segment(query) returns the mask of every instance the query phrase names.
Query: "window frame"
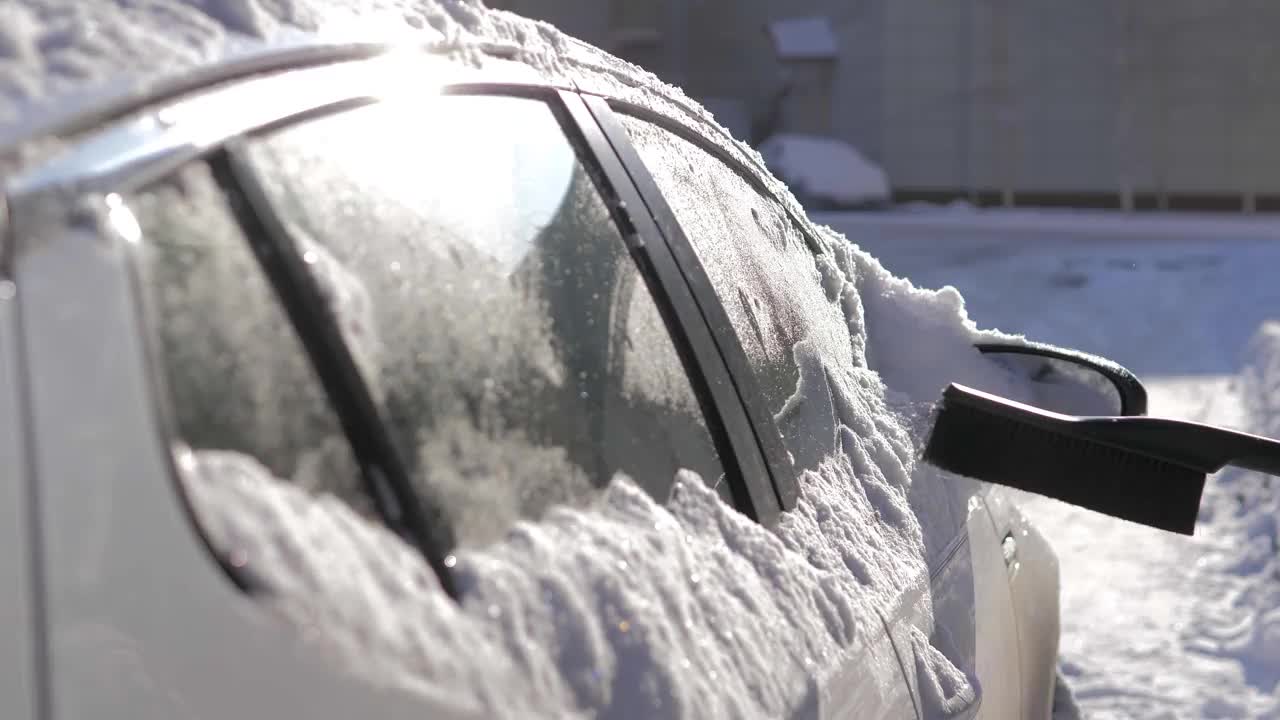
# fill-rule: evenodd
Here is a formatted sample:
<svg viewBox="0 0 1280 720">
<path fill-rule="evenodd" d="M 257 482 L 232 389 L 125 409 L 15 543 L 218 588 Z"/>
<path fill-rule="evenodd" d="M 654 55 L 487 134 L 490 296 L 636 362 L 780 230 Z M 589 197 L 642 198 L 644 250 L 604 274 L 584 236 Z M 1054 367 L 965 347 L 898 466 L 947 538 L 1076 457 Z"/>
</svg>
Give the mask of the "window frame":
<svg viewBox="0 0 1280 720">
<path fill-rule="evenodd" d="M 691 281 L 698 277 L 684 257 L 640 185 L 626 152 L 630 145 L 620 147 L 611 131 L 612 116 L 602 113 L 593 95 L 563 92 L 561 96 L 617 194 L 616 210 L 636 241 L 633 254 L 666 321 L 677 350 L 685 361 L 687 370 L 695 364 L 703 377 L 690 379 L 701 402 L 708 397 L 718 418 L 707 416 L 708 428 L 718 424 L 722 439 L 713 432 L 738 509 L 755 521 L 771 527 L 785 507 L 776 494 L 776 473 L 744 397 L 744 391 L 713 325 L 717 315 L 711 314 Z M 725 313 L 713 296 L 714 310 Z M 677 240 L 688 243 L 682 234 Z"/>
<path fill-rule="evenodd" d="M 549 86 L 482 82 L 445 84 L 429 92 L 442 96 L 478 96 L 520 98 L 544 103 L 555 116 L 575 154 L 592 179 L 664 323 L 694 393 L 725 472 L 736 509 L 761 523 L 772 524 L 780 510 L 775 496 L 751 481 L 766 477 L 758 442 L 750 430 L 740 396 L 728 395 L 722 390 L 732 386 L 732 377 L 719 352 L 713 354 L 707 341 L 711 337 L 662 235 L 653 219 L 630 209 L 646 206 L 598 123 L 578 93 Z M 221 150 L 227 156 L 228 182 L 222 189 L 230 195 L 241 193 L 241 200 L 272 240 L 270 253 L 284 266 L 284 289 L 273 279 L 278 292 L 300 295 L 293 300 L 302 316 L 290 319 L 308 344 L 300 321 L 327 338 L 313 338 L 327 351 L 335 354 L 346 391 L 355 394 L 354 403 L 334 403 L 345 427 L 350 411 L 359 412 L 352 426 L 376 424 L 370 393 L 332 319 L 322 309 L 319 292 L 305 267 L 295 245 L 239 147 L 243 140 L 292 127 L 322 117 L 334 116 L 370 103 L 359 102 L 324 108 L 259 128 L 225 144 Z M 408 528 L 441 578 L 448 578 L 449 535 L 441 536 L 428 519 L 407 514 Z M 377 443 L 399 506 L 411 514 L 420 502 L 389 442 L 384 428 Z M 446 516 L 428 499 L 426 513 L 434 519 Z M 238 220 L 252 243 L 251 218 L 247 215 Z"/>
<path fill-rule="evenodd" d="M 428 498 L 425 510 L 431 519 L 415 517 L 418 498 L 389 440 L 389 435 L 373 406 L 370 393 L 332 317 L 322 309 L 325 304 L 292 239 L 255 175 L 242 147 L 246 140 L 372 104 L 360 102 L 335 106 L 268 125 L 231 140 L 212 156 L 216 177 L 220 164 L 224 164 L 222 190 L 248 212 L 236 218 L 253 245 L 254 227 L 269 239 L 258 260 L 281 266 L 272 284 L 291 309 L 289 315 L 315 363 L 317 353 L 330 353 L 330 359 L 318 362 L 318 367 L 335 362 L 339 366 L 328 370 L 344 377 L 334 389 L 354 396 L 341 403 L 329 393 L 345 428 L 354 411 L 350 427 L 380 428 L 372 442 L 382 448 L 376 453 L 395 494 L 395 504 L 405 510 L 410 536 L 424 539 L 418 544 L 441 578 L 447 578 L 451 533 L 437 533 L 433 521 L 447 525 L 446 514 Z M 592 179 L 623 242 L 663 320 L 719 456 L 736 508 L 758 521 L 776 516 L 776 508 L 762 512 L 744 487 L 741 454 L 749 450 L 742 441 L 732 442 L 726 428 L 737 419 L 732 405 L 722 410 L 725 398 L 712 392 L 712 388 L 726 385 L 728 377 L 722 367 L 719 379 L 707 373 L 702 362 L 710 358 L 692 348 L 684 321 L 691 316 L 677 310 L 671 296 L 679 296 L 679 289 L 670 287 L 672 273 L 657 274 L 650 249 L 659 238 L 641 230 L 624 197 L 635 194 L 627 175 L 618 168 L 610 173 L 610 159 L 616 161 L 590 115 L 580 112 L 581 100 L 576 93 L 547 86 L 475 82 L 442 85 L 433 93 L 442 96 L 512 97 L 541 102 L 552 112 L 574 153 Z"/>
<path fill-rule="evenodd" d="M 441 95 L 484 95 L 526 98 L 543 102 L 554 112 L 577 157 L 592 177 L 661 316 L 701 408 L 738 510 L 764 525 L 773 525 L 780 511 L 774 490 L 763 483 L 772 473 L 732 374 L 679 260 L 651 214 L 640 210 L 648 207 L 595 115 L 577 91 L 550 84 L 467 80 L 444 83 L 421 91 Z M 194 163 L 207 163 L 228 201 L 231 213 L 261 263 L 260 251 L 282 256 L 284 282 L 263 267 L 316 370 L 333 361 L 334 344 L 323 338 L 338 329 L 322 309 L 304 302 L 316 289 L 287 267 L 303 262 L 275 233 L 270 203 L 258 191 L 236 145 L 251 137 L 378 102 L 378 98 L 354 86 L 349 93 L 336 92 L 320 100 L 303 96 L 294 105 L 270 118 L 252 114 L 229 120 L 215 136 L 192 141 L 180 125 L 159 131 L 158 151 L 102 164 L 99 173 L 83 185 L 87 190 L 95 185 L 105 194 L 138 192 Z M 457 598 L 440 539 L 433 537 L 422 516 L 413 516 L 419 497 L 407 484 L 395 492 L 397 503 L 407 514 L 408 538 L 429 561 L 447 592 Z M 346 431 L 353 410 L 336 401 L 330 382 L 355 396 L 355 406 L 369 391 L 358 374 L 345 379 L 321 382 Z M 171 423 L 163 385 L 154 386 L 161 434 L 167 446 L 181 448 L 181 438 Z M 227 565 L 215 552 L 215 558 L 241 590 L 257 590 L 252 578 Z M 227 104 L 235 116 L 236 84 L 211 89 L 211 94 L 228 94 Z M 134 302 L 147 329 L 154 320 L 140 307 L 141 297 L 136 291 Z M 287 72 L 288 76 L 323 71 L 325 65 Z M 383 466 L 393 491 L 399 485 L 392 465 L 389 474 Z M 291 295 L 298 310 L 291 311 L 284 295 Z M 348 350 L 345 362 L 339 352 L 338 367 L 351 362 Z M 345 375 L 340 367 L 328 369 L 337 376 Z M 382 520 L 395 529 L 393 517 Z M 176 464 L 169 458 L 176 483 Z M 181 485 L 176 488 L 188 503 Z"/>
<path fill-rule="evenodd" d="M 365 487 L 385 525 L 421 551 L 450 595 L 456 594 L 446 563 L 447 549 L 452 545 L 450 524 L 439 520 L 443 514 L 430 498 L 422 498 L 413 487 L 373 399 L 372 392 L 361 376 L 355 358 L 343 337 L 334 314 L 329 312 L 319 283 L 306 266 L 295 241 L 282 222 L 242 150 L 244 139 L 236 138 L 224 145 L 208 160 L 214 178 L 229 203 L 230 210 L 300 342 L 339 421 L 362 474 Z"/>
<path fill-rule="evenodd" d="M 792 224 L 802 235 L 811 253 L 820 255 L 826 252 L 805 223 L 763 183 L 757 171 L 685 125 L 651 109 L 621 99 L 583 94 L 583 98 L 625 167 L 642 199 L 676 258 L 697 303 L 704 315 L 731 375 L 759 446 L 765 457 L 777 504 L 781 511 L 794 509 L 799 493 L 795 467 L 749 363 L 746 353 L 704 266 L 670 205 L 640 156 L 616 114 L 622 114 L 659 127 L 699 147 L 743 179 L 762 197 L 780 206 Z"/>
</svg>

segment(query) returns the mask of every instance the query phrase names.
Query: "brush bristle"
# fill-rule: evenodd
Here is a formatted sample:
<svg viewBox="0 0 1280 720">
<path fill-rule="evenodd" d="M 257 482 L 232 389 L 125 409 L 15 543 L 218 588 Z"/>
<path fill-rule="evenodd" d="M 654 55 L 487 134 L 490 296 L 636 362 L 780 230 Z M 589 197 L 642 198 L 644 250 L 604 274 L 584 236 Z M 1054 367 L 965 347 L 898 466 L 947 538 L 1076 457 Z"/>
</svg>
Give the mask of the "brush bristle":
<svg viewBox="0 0 1280 720">
<path fill-rule="evenodd" d="M 943 403 L 924 451 L 924 460 L 950 472 L 1039 494 L 1123 519 L 1182 534 L 1193 534 L 1205 480 L 1203 472 L 1084 438 L 1022 423 L 982 409 L 956 403 Z"/>
</svg>

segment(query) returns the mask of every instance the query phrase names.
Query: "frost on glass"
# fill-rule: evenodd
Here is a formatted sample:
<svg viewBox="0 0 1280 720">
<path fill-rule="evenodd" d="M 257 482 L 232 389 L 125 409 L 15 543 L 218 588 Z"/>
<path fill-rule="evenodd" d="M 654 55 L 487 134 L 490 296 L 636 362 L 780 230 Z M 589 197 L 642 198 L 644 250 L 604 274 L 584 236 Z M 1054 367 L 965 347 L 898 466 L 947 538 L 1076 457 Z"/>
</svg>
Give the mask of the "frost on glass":
<svg viewBox="0 0 1280 720">
<path fill-rule="evenodd" d="M 442 499 L 460 545 L 484 544 L 501 536 L 517 518 L 538 518 L 550 505 L 586 503 L 620 471 L 663 501 L 679 468 L 693 469 L 714 485 L 723 474 L 694 396 L 659 314 L 595 187 L 548 107 L 533 100 L 487 97 L 448 97 L 411 103 L 389 102 L 303 124 L 254 144 L 250 154 L 282 219 L 322 287 L 414 481 Z"/>
<path fill-rule="evenodd" d="M 358 467 L 311 364 L 250 249 L 205 167 L 198 166 L 130 200 L 144 233 L 138 253 L 140 280 L 172 424 L 178 440 L 196 450 L 229 451 L 251 456 L 278 477 L 292 480 L 310 491 L 334 493 L 362 512 L 372 513 L 372 504 L 362 490 Z"/>
<path fill-rule="evenodd" d="M 735 171 L 698 146 L 655 125 L 626 115 L 621 120 L 700 258 L 746 352 L 763 393 L 776 417 L 789 449 L 802 467 L 812 467 L 834 449 L 835 404 L 827 374 L 831 368 L 846 369 L 856 365 L 848 322 L 841 305 L 846 284 L 828 259 L 816 257 L 780 205 L 759 193 Z M 830 430 L 817 436 L 818 427 Z"/>
</svg>

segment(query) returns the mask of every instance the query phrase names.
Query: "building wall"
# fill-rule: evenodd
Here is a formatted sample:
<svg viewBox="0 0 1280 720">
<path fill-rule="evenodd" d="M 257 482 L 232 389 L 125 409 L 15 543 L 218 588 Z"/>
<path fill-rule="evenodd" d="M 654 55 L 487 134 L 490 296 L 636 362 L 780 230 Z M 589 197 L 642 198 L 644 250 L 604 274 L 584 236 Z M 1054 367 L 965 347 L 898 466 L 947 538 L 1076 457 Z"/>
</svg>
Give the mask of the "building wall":
<svg viewBox="0 0 1280 720">
<path fill-rule="evenodd" d="M 883 144 L 877 153 L 897 186 L 1007 188 L 1021 192 L 1090 191 L 1153 193 L 1280 193 L 1280 48 L 1274 40 L 1274 29 L 1280 26 L 1280 3 L 1251 0 L 1228 3 L 1176 0 L 1153 3 L 1134 0 L 896 0 L 886 3 Z"/>
<path fill-rule="evenodd" d="M 803 120 L 782 120 L 809 127 L 822 126 L 813 114 L 829 113 L 829 132 L 854 144 L 885 167 L 895 187 L 1036 192 L 1280 194 L 1280 45 L 1274 38 L 1280 23 L 1280 3 L 1273 0 L 1160 0 L 859 0 L 495 0 L 521 13 L 550 20 L 570 33 L 609 49 L 618 18 L 649 16 L 658 25 L 662 44 L 643 65 L 697 97 L 731 99 L 757 120 L 765 115 L 782 72 L 764 28 L 770 20 L 815 15 L 830 17 L 841 50 L 832 72 L 830 103 L 807 102 Z"/>
</svg>

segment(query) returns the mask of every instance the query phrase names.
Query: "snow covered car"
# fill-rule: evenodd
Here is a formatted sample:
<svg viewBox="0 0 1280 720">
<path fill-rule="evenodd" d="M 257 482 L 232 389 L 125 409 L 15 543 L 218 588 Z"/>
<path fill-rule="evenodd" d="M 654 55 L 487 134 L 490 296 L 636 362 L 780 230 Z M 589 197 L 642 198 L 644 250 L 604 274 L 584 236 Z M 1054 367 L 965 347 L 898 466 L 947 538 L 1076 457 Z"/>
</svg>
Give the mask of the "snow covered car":
<svg viewBox="0 0 1280 720">
<path fill-rule="evenodd" d="M 548 27 L 471 4 L 424 5 L 439 38 L 412 47 L 312 42 L 254 51 L 155 80 L 61 117 L 30 122 L 6 143 L 0 298 L 0 612 L 11 631 L 0 681 L 8 718 L 334 717 L 1049 717 L 1053 705 L 1058 625 L 1056 560 L 1002 492 L 916 463 L 932 404 L 945 384 L 959 380 L 1023 398 L 1035 382 L 973 346 L 1015 340 L 973 329 L 955 292 L 913 289 L 831 230 L 815 226 L 760 160 L 672 87 Z M 126 16 L 142 33 L 163 19 Z M 103 66 L 126 72 L 131 60 L 102 58 Z"/>
</svg>

